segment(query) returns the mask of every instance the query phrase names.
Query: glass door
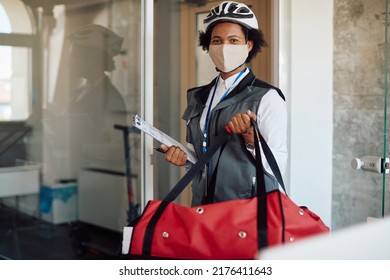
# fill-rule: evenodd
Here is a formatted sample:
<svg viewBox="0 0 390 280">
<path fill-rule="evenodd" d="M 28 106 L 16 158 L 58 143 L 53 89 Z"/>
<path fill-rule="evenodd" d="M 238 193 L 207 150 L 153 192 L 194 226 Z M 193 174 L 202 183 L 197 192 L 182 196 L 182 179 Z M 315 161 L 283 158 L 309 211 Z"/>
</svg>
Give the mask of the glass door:
<svg viewBox="0 0 390 280">
<path fill-rule="evenodd" d="M 363 223 L 372 218 L 382 218 L 390 213 L 389 192 L 386 186 L 386 182 L 388 171 L 387 123 L 388 61 L 388 1 L 341 1 L 335 1 L 334 42 L 334 120 L 333 170 L 332 223 L 334 229 L 358 223 Z M 350 12 L 345 16 L 346 8 Z"/>
<path fill-rule="evenodd" d="M 53 224 L 64 224 L 70 231 L 69 237 L 75 254 L 82 255 L 88 248 L 103 254 L 116 254 L 117 244 L 113 247 L 90 240 L 89 225 L 95 233 L 109 233 L 111 241 L 120 243 L 123 228 L 140 213 L 147 201 L 153 198 L 153 167 L 151 163 L 152 145 L 150 139 L 143 137 L 138 129 L 133 128 L 133 116 L 138 115 L 152 123 L 153 113 L 153 42 L 154 0 L 81 0 L 76 1 L 56 0 L 41 1 L 29 0 L 0 0 L 0 60 L 2 65 L 0 71 L 0 173 L 1 177 L 0 208 L 5 205 L 31 216 Z M 23 215 L 23 221 L 9 220 L 10 226 L 6 237 L 13 239 L 17 259 L 25 257 L 23 244 L 18 242 L 17 225 L 26 221 Z"/>
<path fill-rule="evenodd" d="M 145 171 L 144 140 L 139 132 L 131 129 L 133 115 L 149 113 L 148 106 L 152 107 L 141 93 L 151 89 L 145 87 L 145 72 L 149 71 L 141 57 L 145 57 L 145 34 L 141 34 L 146 12 L 146 3 L 150 6 L 151 1 L 128 0 L 124 1 L 51 1 L 41 2 L 25 0 L 21 1 L 0 1 L 1 26 L 0 31 L 0 53 L 7 58 L 0 74 L 1 98 L 0 115 L 1 121 L 9 121 L 8 127 L 18 120 L 30 129 L 13 147 L 1 155 L 3 167 L 35 164 L 40 166 L 41 177 L 41 198 L 34 195 L 19 199 L 19 207 L 29 214 L 38 215 L 52 223 L 79 221 L 120 232 L 128 221 L 129 196 L 128 187 L 132 188 L 132 199 L 134 204 L 142 204 L 145 193 L 143 176 L 152 170 L 151 166 Z M 52 206 L 58 199 L 64 204 L 57 214 Z M 125 157 L 125 150 L 130 152 L 129 157 Z M 149 180 L 153 180 L 152 176 L 145 176 Z M 33 49 L 27 53 L 26 48 Z"/>
</svg>

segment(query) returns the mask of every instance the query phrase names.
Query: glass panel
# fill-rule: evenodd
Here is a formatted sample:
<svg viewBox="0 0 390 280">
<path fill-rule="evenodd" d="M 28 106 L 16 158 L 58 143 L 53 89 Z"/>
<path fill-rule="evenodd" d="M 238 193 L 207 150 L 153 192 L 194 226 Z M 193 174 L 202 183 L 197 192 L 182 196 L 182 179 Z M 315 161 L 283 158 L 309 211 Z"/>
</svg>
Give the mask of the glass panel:
<svg viewBox="0 0 390 280">
<path fill-rule="evenodd" d="M 141 0 L 113 1 L 72 1 L 64 5 L 49 4 L 48 0 L 37 8 L 33 0 L 30 8 L 40 28 L 38 43 L 36 37 L 16 34 L 12 24 L 12 33 L 2 35 L 13 45 L 19 42 L 33 46 L 31 54 L 26 48 L 4 47 L 0 49 L 2 59 L 0 98 L 8 104 L 1 114 L 2 119 L 10 115 L 15 119 L 28 119 L 25 123 L 27 134 L 19 138 L 17 151 L 7 151 L 7 165 L 38 165 L 41 170 L 42 197 L 38 200 L 38 195 L 29 195 L 21 197 L 18 202 L 19 208 L 29 214 L 37 215 L 39 208 L 42 219 L 55 223 L 78 221 L 120 232 L 128 222 L 129 197 L 126 188 L 131 185 L 133 205 L 141 202 L 141 182 L 140 171 L 141 165 L 140 132 L 130 129 L 133 115 L 141 111 L 140 75 L 141 5 Z M 16 13 L 10 3 L 20 1 L 1 1 L 8 14 Z M 60 200 L 64 208 L 59 210 L 51 207 Z M 25 114 L 14 115 L 15 108 L 24 108 Z M 33 105 L 31 115 L 27 115 L 27 102 Z M 130 150 L 130 158 L 125 158 L 125 150 Z M 7 203 L 13 204 L 12 199 L 1 199 Z"/>
<path fill-rule="evenodd" d="M 127 221 L 128 199 L 126 185 L 126 172 L 129 168 L 131 172 L 128 182 L 136 193 L 134 203 L 140 202 L 140 193 L 141 179 L 138 175 L 140 167 L 140 134 L 136 131 L 127 129 L 133 115 L 140 111 L 140 66 L 138 62 L 140 55 L 139 41 L 140 33 L 140 1 L 107 1 L 106 3 L 94 4 L 61 5 L 56 7 L 54 15 L 57 26 L 47 33 L 47 41 L 45 67 L 47 86 L 45 90 L 43 121 L 44 156 L 45 168 L 43 175 L 43 183 L 51 185 L 61 182 L 76 181 L 78 186 L 79 220 L 115 230 L 120 231 Z M 130 159 L 125 159 L 125 149 L 130 149 Z M 125 147 L 124 134 L 129 146 Z M 107 208 L 100 208 L 108 203 Z"/>
<path fill-rule="evenodd" d="M 387 70 L 387 31 L 385 23 L 387 16 L 385 1 L 355 1 L 339 0 L 335 2 L 334 39 L 334 143 L 333 154 L 334 158 L 333 175 L 334 184 L 333 195 L 332 223 L 334 229 L 358 223 L 364 223 L 370 217 L 379 218 L 390 213 L 389 203 L 385 203 L 384 198 L 390 196 L 384 187 L 385 175 L 378 172 L 367 172 L 372 162 L 367 163 L 359 170 L 353 170 L 349 164 L 352 159 L 373 156 L 379 158 L 379 169 L 386 147 L 386 123 L 382 120 L 386 120 Z"/>
</svg>

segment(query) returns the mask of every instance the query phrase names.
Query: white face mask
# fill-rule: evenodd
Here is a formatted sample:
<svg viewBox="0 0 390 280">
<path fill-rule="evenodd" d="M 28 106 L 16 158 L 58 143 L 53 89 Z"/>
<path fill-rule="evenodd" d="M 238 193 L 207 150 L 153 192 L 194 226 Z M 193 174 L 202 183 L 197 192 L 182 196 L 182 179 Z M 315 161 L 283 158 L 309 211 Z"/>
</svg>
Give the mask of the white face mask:
<svg viewBox="0 0 390 280">
<path fill-rule="evenodd" d="M 237 68 L 241 65 L 244 64 L 248 56 L 248 44 L 243 45 L 224 44 L 220 45 L 209 45 L 209 54 L 216 67 L 222 72 L 227 73 Z"/>
</svg>

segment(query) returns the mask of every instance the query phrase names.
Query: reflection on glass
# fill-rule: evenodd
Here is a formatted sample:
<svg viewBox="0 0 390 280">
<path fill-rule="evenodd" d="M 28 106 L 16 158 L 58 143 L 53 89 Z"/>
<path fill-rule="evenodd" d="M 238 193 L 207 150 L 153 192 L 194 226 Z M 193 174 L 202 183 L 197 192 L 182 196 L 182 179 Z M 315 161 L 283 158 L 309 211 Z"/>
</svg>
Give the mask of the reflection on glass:
<svg viewBox="0 0 390 280">
<path fill-rule="evenodd" d="M 84 222 L 120 232 L 127 221 L 128 202 L 126 184 L 126 168 L 123 133 L 115 129 L 114 125 L 130 126 L 132 115 L 140 112 L 141 95 L 140 64 L 141 0 L 89 1 L 62 1 L 59 6 L 56 1 L 33 1 L 7 0 L 0 3 L 0 118 L 1 123 L 0 138 L 3 144 L 0 150 L 0 167 L 32 165 L 40 166 L 39 184 L 45 191 L 45 195 L 33 194 L 19 197 L 18 206 L 21 211 L 52 223 Z M 128 136 L 130 148 L 131 179 L 136 204 L 141 201 L 141 168 L 140 133 L 131 132 Z M 13 206 L 14 198 L 10 197 L 0 201 Z M 4 141 L 10 132 L 19 138 L 14 144 L 14 138 Z M 61 210 L 53 206 L 61 203 Z M 69 197 L 58 195 L 67 193 Z"/>
<path fill-rule="evenodd" d="M 112 72 L 116 68 L 113 58 L 119 54 L 122 46 L 123 38 L 103 26 L 97 25 L 85 25 L 70 36 L 70 87 L 71 91 L 67 111 L 71 119 L 70 128 L 70 133 L 72 141 L 71 165 L 74 170 L 73 174 L 77 174 L 78 169 L 89 167 L 111 169 L 123 166 L 124 161 L 121 135 L 113 130 L 114 124 L 126 124 L 126 108 L 123 98 L 106 73 Z"/>
</svg>

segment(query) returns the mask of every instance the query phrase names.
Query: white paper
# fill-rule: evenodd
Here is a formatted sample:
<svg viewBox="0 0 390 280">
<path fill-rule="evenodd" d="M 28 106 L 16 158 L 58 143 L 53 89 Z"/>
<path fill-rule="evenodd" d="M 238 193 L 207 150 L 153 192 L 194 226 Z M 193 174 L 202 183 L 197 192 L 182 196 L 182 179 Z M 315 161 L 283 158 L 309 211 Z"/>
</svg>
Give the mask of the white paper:
<svg viewBox="0 0 390 280">
<path fill-rule="evenodd" d="M 187 155 L 188 160 L 192 163 L 196 163 L 196 158 L 193 152 L 179 142 L 158 129 L 154 127 L 141 118 L 137 115 L 133 115 L 133 125 L 137 128 L 149 135 L 161 143 L 165 144 L 169 147 L 173 145 L 176 146 L 180 147 Z"/>
</svg>

